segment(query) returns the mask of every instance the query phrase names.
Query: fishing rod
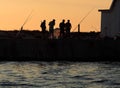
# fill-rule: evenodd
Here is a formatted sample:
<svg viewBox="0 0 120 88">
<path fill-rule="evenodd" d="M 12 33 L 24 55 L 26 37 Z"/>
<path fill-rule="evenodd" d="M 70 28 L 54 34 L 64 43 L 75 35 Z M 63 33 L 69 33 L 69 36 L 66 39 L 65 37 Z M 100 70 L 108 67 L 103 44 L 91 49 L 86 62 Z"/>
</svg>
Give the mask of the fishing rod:
<svg viewBox="0 0 120 88">
<path fill-rule="evenodd" d="M 81 20 L 78 24 L 80 25 L 85 19 L 93 10 L 95 8 L 92 8 Z M 75 31 L 78 26 L 78 25 L 74 28 L 73 33 Z"/>
<path fill-rule="evenodd" d="M 32 16 L 33 10 L 31 12 L 26 19 L 20 28 L 20 29 L 16 36 L 18 36 L 23 29 L 24 25 L 28 22 L 29 18 Z"/>
<path fill-rule="evenodd" d="M 28 15 L 27 19 L 26 19 L 21 27 L 23 27 L 28 21 L 31 16 L 32 16 L 33 11 L 33 9 L 29 15 Z"/>
</svg>

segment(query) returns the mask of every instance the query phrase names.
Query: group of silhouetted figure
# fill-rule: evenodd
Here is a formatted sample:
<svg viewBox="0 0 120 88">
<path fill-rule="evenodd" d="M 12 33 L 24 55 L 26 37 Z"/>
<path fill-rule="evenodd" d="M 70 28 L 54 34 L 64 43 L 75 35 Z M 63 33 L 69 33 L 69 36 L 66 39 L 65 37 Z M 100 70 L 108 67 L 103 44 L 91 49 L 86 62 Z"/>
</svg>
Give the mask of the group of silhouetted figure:
<svg viewBox="0 0 120 88">
<path fill-rule="evenodd" d="M 70 35 L 70 31 L 72 27 L 71 22 L 70 24 L 70 20 L 67 20 L 66 24 L 64 19 L 63 18 L 62 22 L 59 23 L 60 36 L 58 37 L 64 37 L 65 36 L 69 37 Z M 54 29 L 55 23 L 55 19 L 53 19 L 53 20 L 49 22 L 48 27 L 49 25 L 49 33 L 52 38 L 54 36 L 54 32 L 55 28 Z M 42 32 L 43 34 L 47 31 L 46 28 L 46 20 L 43 20 L 40 24 L 41 30 L 42 28 Z"/>
</svg>

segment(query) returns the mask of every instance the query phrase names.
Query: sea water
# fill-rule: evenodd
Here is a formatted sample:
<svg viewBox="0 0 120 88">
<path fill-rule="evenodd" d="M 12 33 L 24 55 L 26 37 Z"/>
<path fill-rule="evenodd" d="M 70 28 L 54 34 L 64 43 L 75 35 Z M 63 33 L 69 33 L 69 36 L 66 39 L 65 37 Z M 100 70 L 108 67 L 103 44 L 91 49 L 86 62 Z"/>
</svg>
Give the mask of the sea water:
<svg viewBox="0 0 120 88">
<path fill-rule="evenodd" d="M 0 88 L 120 88 L 120 63 L 118 62 L 0 62 Z"/>
</svg>

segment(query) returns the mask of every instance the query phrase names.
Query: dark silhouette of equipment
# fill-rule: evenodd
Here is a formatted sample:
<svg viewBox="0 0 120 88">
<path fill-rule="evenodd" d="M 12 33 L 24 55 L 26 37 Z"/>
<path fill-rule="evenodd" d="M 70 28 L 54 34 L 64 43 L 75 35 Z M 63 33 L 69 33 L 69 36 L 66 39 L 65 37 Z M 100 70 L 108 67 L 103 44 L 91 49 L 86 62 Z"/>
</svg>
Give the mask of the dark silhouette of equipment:
<svg viewBox="0 0 120 88">
<path fill-rule="evenodd" d="M 78 24 L 73 30 L 73 33 L 78 27 L 78 32 L 80 32 L 80 25 L 87 17 L 93 10 L 94 8 L 90 10 L 81 20 Z"/>
<path fill-rule="evenodd" d="M 20 28 L 19 32 L 16 34 L 16 36 L 17 38 L 22 30 L 23 30 L 24 26 L 28 21 L 32 15 L 33 11 L 33 9 L 26 19 Z"/>
</svg>

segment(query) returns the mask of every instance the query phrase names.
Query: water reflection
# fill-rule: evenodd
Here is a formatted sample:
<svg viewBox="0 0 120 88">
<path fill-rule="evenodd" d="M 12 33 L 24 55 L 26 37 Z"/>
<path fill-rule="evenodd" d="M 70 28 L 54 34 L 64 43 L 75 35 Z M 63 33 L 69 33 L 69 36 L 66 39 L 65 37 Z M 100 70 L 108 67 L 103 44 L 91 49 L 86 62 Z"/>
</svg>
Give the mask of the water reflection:
<svg viewBox="0 0 120 88">
<path fill-rule="evenodd" d="M 14 88 L 36 88 L 116 88 L 120 87 L 120 80 L 119 82 L 120 74 L 120 63 L 101 63 L 95 62 L 97 63 L 87 62 L 83 62 L 77 63 L 73 62 L 49 62 L 51 63 L 43 62 L 5 62 L 1 62 L 0 65 L 0 88 L 6 87 L 7 88 L 9 87 Z"/>
</svg>

